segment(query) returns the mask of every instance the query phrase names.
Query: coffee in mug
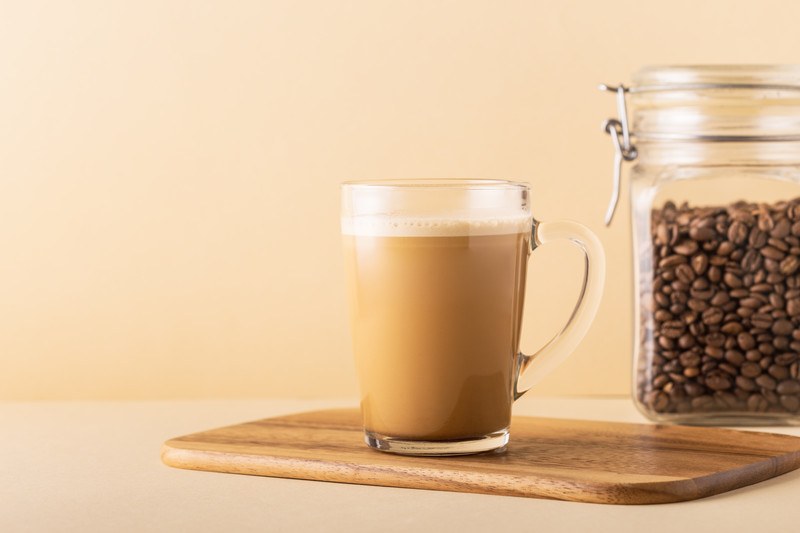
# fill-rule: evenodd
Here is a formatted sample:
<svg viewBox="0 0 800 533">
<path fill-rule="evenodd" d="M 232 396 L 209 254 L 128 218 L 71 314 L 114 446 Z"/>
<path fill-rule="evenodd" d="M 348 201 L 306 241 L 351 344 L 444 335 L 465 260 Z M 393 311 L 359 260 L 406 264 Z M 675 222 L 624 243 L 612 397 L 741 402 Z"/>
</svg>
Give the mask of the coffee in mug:
<svg viewBox="0 0 800 533">
<path fill-rule="evenodd" d="M 574 223 L 541 223 L 533 220 L 528 204 L 529 190 L 526 184 L 495 180 L 401 180 L 347 183 L 343 185 L 342 235 L 351 314 L 352 337 L 362 398 L 361 405 L 367 445 L 382 450 L 405 454 L 440 455 L 475 453 L 504 447 L 508 441 L 512 402 L 524 392 L 518 384 L 520 372 L 534 360 L 552 363 L 564 358 L 586 332 L 598 305 L 603 279 L 603 252 L 595 237 L 586 229 Z M 571 321 L 560 336 L 533 358 L 519 353 L 519 346 L 528 255 L 546 236 L 569 239 L 587 253 L 586 288 Z"/>
</svg>

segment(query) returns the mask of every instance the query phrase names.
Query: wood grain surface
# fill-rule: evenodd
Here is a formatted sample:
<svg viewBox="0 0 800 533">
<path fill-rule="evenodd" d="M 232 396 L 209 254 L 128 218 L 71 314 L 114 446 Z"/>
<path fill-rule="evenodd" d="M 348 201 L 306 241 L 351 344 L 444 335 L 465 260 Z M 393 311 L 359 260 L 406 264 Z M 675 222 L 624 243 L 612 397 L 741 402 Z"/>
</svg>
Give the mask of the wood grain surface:
<svg viewBox="0 0 800 533">
<path fill-rule="evenodd" d="M 505 452 L 441 458 L 399 456 L 371 450 L 364 444 L 360 416 L 356 409 L 318 411 L 261 420 L 216 429 L 172 439 L 164 443 L 161 454 L 163 463 L 177 468 L 313 480 L 530 497 L 613 504 L 644 504 L 677 502 L 705 497 L 762 481 L 800 467 L 800 437 L 722 429 L 519 417 L 513 418 L 510 444 Z"/>
</svg>

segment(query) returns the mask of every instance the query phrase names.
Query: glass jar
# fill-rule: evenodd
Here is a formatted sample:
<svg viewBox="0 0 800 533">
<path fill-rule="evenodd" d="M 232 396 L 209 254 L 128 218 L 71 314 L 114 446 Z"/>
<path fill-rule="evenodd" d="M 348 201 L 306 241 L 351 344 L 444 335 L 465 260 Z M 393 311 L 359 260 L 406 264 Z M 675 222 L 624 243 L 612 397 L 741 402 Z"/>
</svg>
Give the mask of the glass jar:
<svg viewBox="0 0 800 533">
<path fill-rule="evenodd" d="M 609 223 L 617 202 L 622 161 L 635 161 L 630 180 L 635 285 L 634 324 L 634 400 L 640 410 L 654 421 L 706 425 L 800 424 L 800 66 L 647 67 L 634 75 L 632 87 L 604 87 L 617 94 L 619 118 L 605 123 L 615 146 L 615 194 L 605 221 Z M 631 104 L 630 132 L 626 104 Z"/>
</svg>

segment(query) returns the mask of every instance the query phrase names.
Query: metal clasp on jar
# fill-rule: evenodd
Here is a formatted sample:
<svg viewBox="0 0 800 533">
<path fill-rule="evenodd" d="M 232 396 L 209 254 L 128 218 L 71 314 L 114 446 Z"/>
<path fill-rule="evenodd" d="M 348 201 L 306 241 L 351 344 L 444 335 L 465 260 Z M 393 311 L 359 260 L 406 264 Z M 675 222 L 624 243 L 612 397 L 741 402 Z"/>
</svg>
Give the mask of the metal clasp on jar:
<svg viewBox="0 0 800 533">
<path fill-rule="evenodd" d="M 603 124 L 603 130 L 610 135 L 614 149 L 614 154 L 612 196 L 606 212 L 604 222 L 608 227 L 612 219 L 619 201 L 621 186 L 621 177 L 623 161 L 634 161 L 638 155 L 636 147 L 632 144 L 627 109 L 626 95 L 628 88 L 621 84 L 616 87 L 602 84 L 598 87 L 602 90 L 616 93 L 618 118 L 607 119 Z"/>
</svg>

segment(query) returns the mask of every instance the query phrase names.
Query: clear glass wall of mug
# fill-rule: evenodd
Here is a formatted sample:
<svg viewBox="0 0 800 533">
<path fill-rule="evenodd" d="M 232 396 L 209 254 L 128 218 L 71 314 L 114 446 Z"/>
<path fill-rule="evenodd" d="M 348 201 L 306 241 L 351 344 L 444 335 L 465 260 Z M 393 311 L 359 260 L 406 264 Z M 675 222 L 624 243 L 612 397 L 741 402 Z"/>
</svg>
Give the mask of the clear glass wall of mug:
<svg viewBox="0 0 800 533">
<path fill-rule="evenodd" d="M 604 279 L 604 253 L 594 234 L 574 222 L 538 222 L 531 216 L 527 184 L 498 180 L 397 180 L 345 183 L 342 187 L 342 234 L 350 304 L 352 337 L 361 391 L 365 439 L 370 447 L 397 453 L 421 455 L 445 455 L 474 453 L 503 448 L 508 442 L 512 403 L 572 351 L 588 329 L 598 306 Z M 586 269 L 580 298 L 568 324 L 534 357 L 518 353 L 528 254 L 545 241 L 566 238 L 586 253 Z"/>
</svg>

